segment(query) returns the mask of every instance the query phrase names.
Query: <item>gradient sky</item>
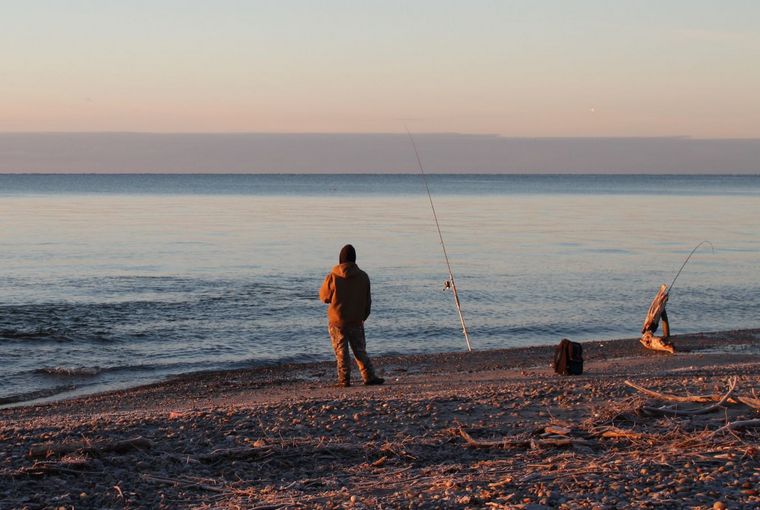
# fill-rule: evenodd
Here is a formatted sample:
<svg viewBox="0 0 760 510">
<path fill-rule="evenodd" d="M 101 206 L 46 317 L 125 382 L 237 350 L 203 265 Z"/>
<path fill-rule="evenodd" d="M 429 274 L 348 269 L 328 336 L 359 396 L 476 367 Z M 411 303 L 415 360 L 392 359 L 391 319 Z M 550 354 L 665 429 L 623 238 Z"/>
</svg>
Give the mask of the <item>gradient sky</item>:
<svg viewBox="0 0 760 510">
<path fill-rule="evenodd" d="M 0 0 L 0 131 L 277 132 L 400 132 L 403 117 L 414 131 L 492 133 L 508 136 L 686 136 L 720 138 L 760 138 L 760 2 L 735 0 L 729 2 L 664 0 L 598 1 L 441 1 L 362 1 L 102 0 L 18 1 Z"/>
</svg>

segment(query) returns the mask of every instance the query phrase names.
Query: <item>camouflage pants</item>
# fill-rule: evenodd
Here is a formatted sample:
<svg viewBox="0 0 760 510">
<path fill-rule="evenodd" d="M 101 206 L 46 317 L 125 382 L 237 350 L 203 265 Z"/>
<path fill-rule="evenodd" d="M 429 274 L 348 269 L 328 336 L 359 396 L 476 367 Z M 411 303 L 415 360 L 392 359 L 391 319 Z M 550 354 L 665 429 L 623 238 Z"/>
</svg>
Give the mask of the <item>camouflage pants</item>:
<svg viewBox="0 0 760 510">
<path fill-rule="evenodd" d="M 365 382 L 375 379 L 376 375 L 371 361 L 366 352 L 366 341 L 363 325 L 341 326 L 329 325 L 329 332 L 334 350 L 336 355 L 338 379 L 339 383 L 350 383 L 351 361 L 348 350 L 349 344 L 353 352 L 363 380 Z"/>
</svg>

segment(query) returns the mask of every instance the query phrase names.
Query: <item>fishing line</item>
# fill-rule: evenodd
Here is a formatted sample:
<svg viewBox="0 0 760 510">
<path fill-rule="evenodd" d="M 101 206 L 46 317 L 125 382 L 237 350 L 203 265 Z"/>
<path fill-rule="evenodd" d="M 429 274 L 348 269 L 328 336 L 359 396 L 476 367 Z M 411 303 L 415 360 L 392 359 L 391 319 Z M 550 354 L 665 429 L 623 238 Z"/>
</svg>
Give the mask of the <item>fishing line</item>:
<svg viewBox="0 0 760 510">
<path fill-rule="evenodd" d="M 445 284 L 444 289 L 451 287 L 454 298 L 456 307 L 460 321 L 467 346 L 468 351 L 472 351 L 469 337 L 465 321 L 463 315 L 455 281 L 448 256 L 438 219 L 436 211 L 422 162 L 414 139 L 405 122 L 404 126 L 412 144 L 418 165 L 427 193 L 434 218 L 441 246 L 449 274 L 449 279 Z"/>
<path fill-rule="evenodd" d="M 714 255 L 715 249 L 712 243 L 708 240 L 704 240 L 697 245 L 690 253 L 685 260 L 675 276 L 673 280 L 668 288 L 667 292 L 669 296 L 674 284 L 691 257 L 696 251 L 699 248 L 704 244 L 709 244 L 712 249 L 712 252 Z"/>
</svg>

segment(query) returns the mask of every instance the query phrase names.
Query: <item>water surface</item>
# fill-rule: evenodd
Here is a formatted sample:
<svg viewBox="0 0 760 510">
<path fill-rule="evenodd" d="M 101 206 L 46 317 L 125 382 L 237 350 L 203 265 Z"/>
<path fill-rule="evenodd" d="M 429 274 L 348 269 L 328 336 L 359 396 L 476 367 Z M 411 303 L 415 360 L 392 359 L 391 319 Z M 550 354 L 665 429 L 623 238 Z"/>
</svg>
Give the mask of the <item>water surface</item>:
<svg viewBox="0 0 760 510">
<path fill-rule="evenodd" d="M 451 294 L 442 290 L 446 269 L 423 183 L 416 175 L 0 175 L 0 358 L 5 369 L 0 376 L 0 398 L 9 401 L 138 384 L 177 373 L 279 362 L 330 359 L 332 355 L 318 289 L 344 242 L 356 245 L 359 265 L 369 273 L 373 286 L 373 313 L 366 327 L 370 354 L 450 351 L 465 349 Z M 710 239 L 717 250 L 699 250 L 677 281 L 669 306 L 673 334 L 756 327 L 760 296 L 759 234 L 760 176 L 618 176 L 432 175 L 430 184 L 475 349 L 556 343 L 563 337 L 579 340 L 636 336 L 658 284 L 669 282 L 690 250 L 703 239 Z"/>
</svg>

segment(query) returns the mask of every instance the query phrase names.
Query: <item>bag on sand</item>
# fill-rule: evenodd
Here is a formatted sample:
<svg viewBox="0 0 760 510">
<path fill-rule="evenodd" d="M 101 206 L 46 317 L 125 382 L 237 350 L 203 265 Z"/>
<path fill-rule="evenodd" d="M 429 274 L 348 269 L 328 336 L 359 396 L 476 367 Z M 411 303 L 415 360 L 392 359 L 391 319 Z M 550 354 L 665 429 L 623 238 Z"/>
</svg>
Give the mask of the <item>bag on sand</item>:
<svg viewBox="0 0 760 510">
<path fill-rule="evenodd" d="M 581 375 L 583 372 L 583 364 L 582 345 L 576 342 L 572 342 L 567 339 L 563 339 L 555 349 L 554 362 L 554 371 L 559 374 L 564 375 Z"/>
</svg>

